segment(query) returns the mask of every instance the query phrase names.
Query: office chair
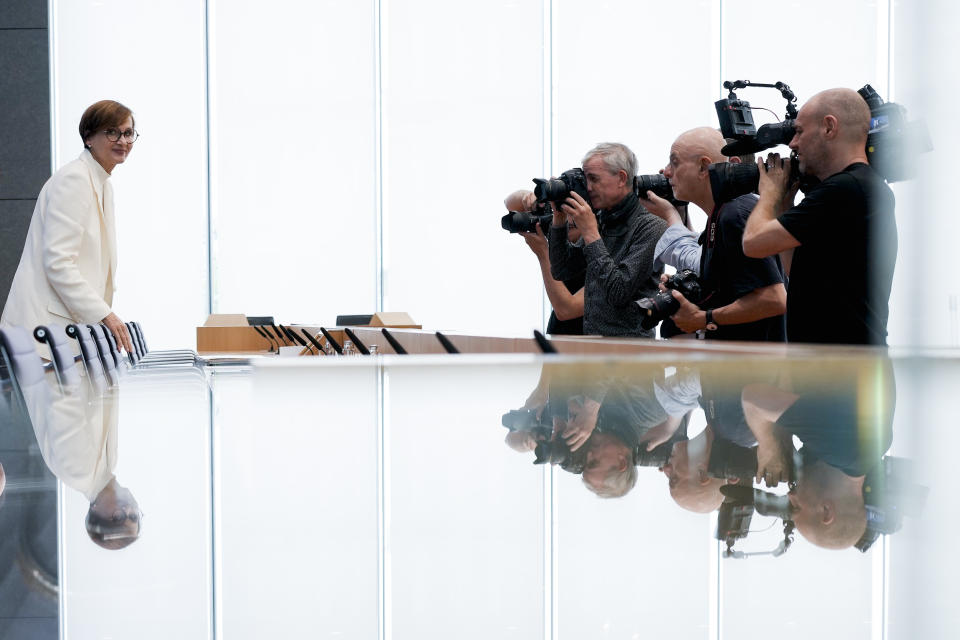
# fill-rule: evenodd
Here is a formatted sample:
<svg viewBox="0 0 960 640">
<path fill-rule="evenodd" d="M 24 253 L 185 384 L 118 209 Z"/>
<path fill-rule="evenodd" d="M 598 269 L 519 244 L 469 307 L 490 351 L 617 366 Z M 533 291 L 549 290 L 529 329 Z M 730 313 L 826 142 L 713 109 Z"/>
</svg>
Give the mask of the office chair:
<svg viewBox="0 0 960 640">
<path fill-rule="evenodd" d="M 91 332 L 83 325 L 70 324 L 66 328 L 65 332 L 67 336 L 76 340 L 79 345 L 81 358 L 87 373 L 87 378 L 94 392 L 98 395 L 103 394 L 109 384 Z"/>
<path fill-rule="evenodd" d="M 102 326 L 98 324 L 95 325 L 87 324 L 86 329 L 91 335 L 99 357 L 103 366 L 105 377 L 110 387 L 118 385 L 119 380 L 119 372 L 116 366 L 116 361 L 111 352 Z"/>
<path fill-rule="evenodd" d="M 61 392 L 76 388 L 80 383 L 80 375 L 75 363 L 83 356 L 75 356 L 67 339 L 67 334 L 64 327 L 58 324 L 52 324 L 45 326 L 39 326 L 34 329 L 33 335 L 38 342 L 48 345 L 51 352 L 53 367 Z"/>
</svg>

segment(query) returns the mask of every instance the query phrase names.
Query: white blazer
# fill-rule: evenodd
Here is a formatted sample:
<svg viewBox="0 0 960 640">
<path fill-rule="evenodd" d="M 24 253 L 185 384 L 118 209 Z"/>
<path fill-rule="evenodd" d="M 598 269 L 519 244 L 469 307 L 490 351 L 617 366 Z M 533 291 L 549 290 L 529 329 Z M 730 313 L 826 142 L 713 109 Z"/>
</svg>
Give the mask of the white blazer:
<svg viewBox="0 0 960 640">
<path fill-rule="evenodd" d="M 78 158 L 60 168 L 46 183 L 40 192 L 27 234 L 25 246 L 0 321 L 1 326 L 21 326 L 31 331 L 38 325 L 54 322 L 65 325 L 72 322 L 97 323 L 111 313 L 116 263 L 116 234 L 113 210 L 112 187 L 107 180 L 110 176 L 88 151 L 84 150 Z"/>
</svg>

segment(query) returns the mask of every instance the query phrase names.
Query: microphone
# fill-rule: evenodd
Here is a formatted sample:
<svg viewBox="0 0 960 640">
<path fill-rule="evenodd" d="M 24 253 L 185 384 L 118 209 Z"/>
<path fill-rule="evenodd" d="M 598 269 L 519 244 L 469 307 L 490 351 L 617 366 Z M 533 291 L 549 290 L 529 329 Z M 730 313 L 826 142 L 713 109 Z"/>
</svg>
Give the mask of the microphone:
<svg viewBox="0 0 960 640">
<path fill-rule="evenodd" d="M 285 343 L 289 342 L 289 339 L 285 338 L 282 333 L 275 324 L 271 323 L 269 326 L 272 328 L 274 333 L 278 339 L 284 343 L 284 346 L 289 346 Z"/>
<path fill-rule="evenodd" d="M 396 353 L 401 355 L 405 355 L 408 353 L 404 348 L 396 339 L 385 327 L 380 330 Z"/>
<path fill-rule="evenodd" d="M 306 347 L 307 343 L 298 335 L 294 332 L 288 328 L 281 324 L 279 326 L 286 335 L 296 344 Z"/>
<path fill-rule="evenodd" d="M 360 341 L 352 330 L 348 327 L 344 327 L 344 331 L 348 338 L 353 341 L 354 345 L 355 345 L 362 355 L 370 355 L 369 349 Z"/>
<path fill-rule="evenodd" d="M 548 354 L 553 354 L 558 353 L 557 350 L 551 342 L 539 330 L 533 330 L 534 337 L 537 344 L 543 353 Z"/>
<path fill-rule="evenodd" d="M 301 328 L 303 334 L 317 350 L 318 355 L 325 355 L 321 344 L 305 329 Z"/>
<path fill-rule="evenodd" d="M 343 351 L 342 347 L 326 329 L 322 327 L 320 329 L 327 341 L 334 349 L 338 355 L 343 355 Z"/>
<path fill-rule="evenodd" d="M 435 335 L 438 339 L 446 351 L 450 354 L 459 354 L 459 351 L 446 336 L 444 336 L 441 332 L 437 331 Z"/>
</svg>

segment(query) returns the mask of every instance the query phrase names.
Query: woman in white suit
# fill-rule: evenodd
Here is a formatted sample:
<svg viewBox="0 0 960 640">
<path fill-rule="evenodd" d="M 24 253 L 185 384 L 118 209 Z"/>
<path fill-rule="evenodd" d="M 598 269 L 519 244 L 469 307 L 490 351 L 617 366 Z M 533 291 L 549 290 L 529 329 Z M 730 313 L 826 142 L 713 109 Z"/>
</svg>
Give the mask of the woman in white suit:
<svg viewBox="0 0 960 640">
<path fill-rule="evenodd" d="M 21 326 L 29 330 L 43 324 L 92 323 L 103 322 L 125 350 L 132 351 L 132 344 L 126 326 L 112 310 L 117 252 L 112 186 L 109 179 L 115 166 L 124 162 L 138 136 L 131 110 L 117 101 L 103 100 L 88 107 L 80 120 L 79 131 L 85 148 L 78 158 L 63 166 L 46 182 L 39 195 L 29 228 L 24 249 L 0 322 L 1 326 Z"/>
</svg>

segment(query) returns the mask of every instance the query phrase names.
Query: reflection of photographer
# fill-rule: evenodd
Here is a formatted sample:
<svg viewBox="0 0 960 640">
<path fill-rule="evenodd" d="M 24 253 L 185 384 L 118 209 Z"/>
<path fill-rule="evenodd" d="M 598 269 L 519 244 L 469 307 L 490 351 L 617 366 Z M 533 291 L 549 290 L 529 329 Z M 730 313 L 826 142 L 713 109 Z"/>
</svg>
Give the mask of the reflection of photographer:
<svg viewBox="0 0 960 640">
<path fill-rule="evenodd" d="M 546 329 L 547 334 L 583 335 L 584 279 L 583 273 L 566 281 L 555 280 L 551 274 L 548 243 L 541 224 L 531 221 L 534 225 L 534 231 L 518 231 L 538 260 L 546 292 L 551 304 L 552 310 Z M 505 199 L 504 203 L 509 212 L 532 213 L 536 216 L 545 216 L 545 225 L 550 225 L 543 203 L 538 203 L 534 193 L 527 190 L 520 190 L 511 194 Z M 580 240 L 580 231 L 574 227 L 568 227 L 568 239 L 572 244 Z M 516 223 L 519 216 L 509 214 L 511 223 Z"/>
<path fill-rule="evenodd" d="M 700 288 L 695 298 L 690 298 L 691 288 L 666 285 L 676 303 L 649 310 L 652 322 L 661 314 L 670 314 L 678 328 L 685 332 L 704 331 L 705 337 L 714 339 L 772 341 L 784 341 L 783 314 L 786 308 L 786 292 L 779 260 L 776 256 L 759 259 L 745 257 L 742 247 L 742 235 L 748 217 L 757 200 L 754 194 L 742 195 L 728 201 L 717 198 L 711 179 L 710 164 L 727 161 L 720 150 L 726 142 L 718 130 L 702 127 L 681 134 L 672 145 L 668 164 L 663 173 L 670 181 L 676 198 L 693 202 L 708 213 L 707 225 L 699 239 L 701 247 L 698 264 L 692 264 L 692 239 L 683 227 L 679 213 L 669 202 L 652 193 L 641 201 L 649 210 L 666 220 L 671 225 L 657 246 L 657 259 L 680 269 L 697 266 Z"/>
<path fill-rule="evenodd" d="M 798 342 L 885 345 L 889 301 L 897 248 L 893 193 L 878 173 L 869 165 L 865 147 L 871 123 L 871 110 L 859 93 L 848 89 L 831 89 L 813 96 L 798 113 L 790 147 L 797 155 L 800 174 L 820 179 L 798 206 L 793 206 L 797 186 L 790 184 L 791 162 L 771 153 L 760 165 L 759 201 L 749 218 L 742 238 L 745 254 L 760 258 L 781 253 L 790 278 L 787 305 L 787 335 L 789 342 Z M 825 283 L 837 282 L 837 293 L 824 300 Z"/>
<path fill-rule="evenodd" d="M 799 532 L 810 542 L 824 548 L 848 548 L 864 538 L 869 524 L 866 496 L 876 492 L 879 484 L 871 478 L 882 479 L 884 470 L 881 459 L 891 444 L 893 415 L 896 393 L 892 367 L 888 360 L 832 366 L 828 377 L 823 376 L 823 362 L 798 362 L 781 372 L 779 384 L 747 384 L 742 391 L 743 410 L 758 438 L 781 431 L 799 439 L 802 444 L 796 487 L 791 490 L 789 498 L 791 514 Z M 767 462 L 766 477 L 778 471 Z M 889 509 L 877 508 L 877 512 L 891 513 Z"/>
<path fill-rule="evenodd" d="M 589 151 L 583 160 L 583 182 L 588 198 L 573 190 L 563 193 L 566 199 L 554 202 L 554 217 L 549 236 L 549 254 L 553 278 L 565 280 L 581 275 L 585 276 L 584 333 L 596 335 L 653 337 L 653 331 L 641 328 L 642 312 L 632 301 L 656 294 L 659 275 L 653 268 L 653 252 L 656 243 L 666 227 L 664 222 L 644 209 L 633 190 L 637 167 L 636 157 L 625 145 L 606 142 Z M 571 220 L 581 233 L 581 243 L 573 244 L 567 240 L 567 222 Z"/>
<path fill-rule="evenodd" d="M 553 463 L 569 473 L 580 475 L 585 486 L 600 497 L 609 498 L 623 496 L 633 488 L 637 477 L 637 466 L 663 466 L 676 443 L 686 439 L 685 417 L 692 407 L 689 401 L 669 388 L 655 369 L 648 369 L 638 376 L 609 378 L 605 367 L 585 367 L 573 372 L 569 369 L 555 369 L 545 366 L 537 387 L 521 408 L 504 414 L 502 422 L 508 430 L 505 443 L 517 452 L 534 451 L 536 464 Z"/>
</svg>

